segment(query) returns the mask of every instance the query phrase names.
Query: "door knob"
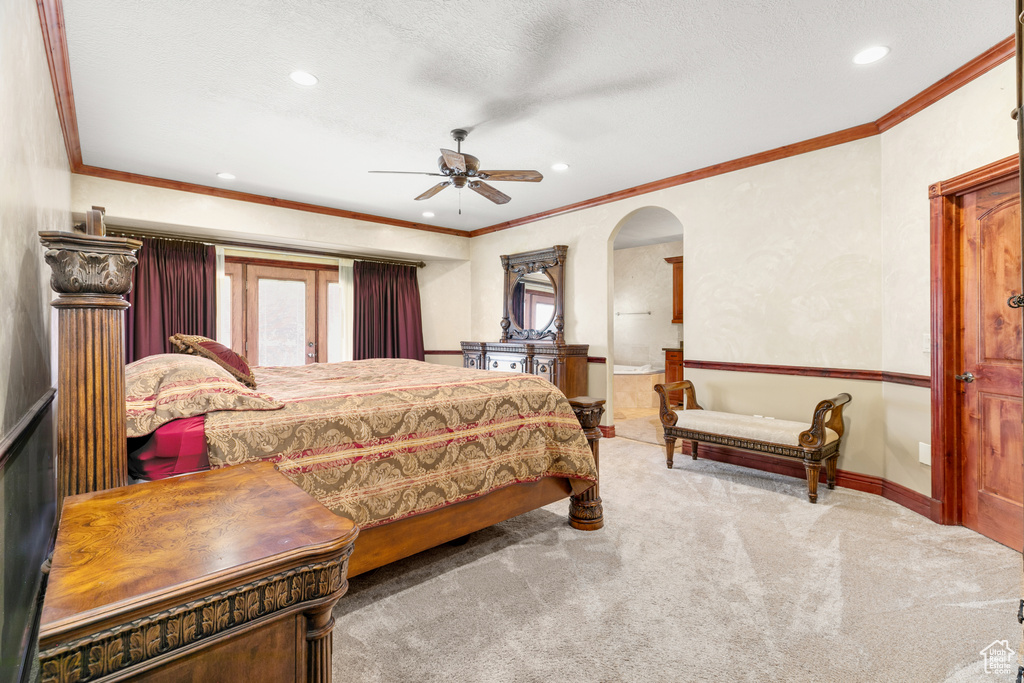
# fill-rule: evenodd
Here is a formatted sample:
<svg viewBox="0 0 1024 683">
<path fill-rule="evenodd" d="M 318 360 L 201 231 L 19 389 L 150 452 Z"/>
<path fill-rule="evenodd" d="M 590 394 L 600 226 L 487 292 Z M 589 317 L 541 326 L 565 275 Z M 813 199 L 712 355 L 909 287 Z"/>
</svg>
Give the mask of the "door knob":
<svg viewBox="0 0 1024 683">
<path fill-rule="evenodd" d="M 975 376 L 971 372 L 967 372 L 963 374 L 954 375 L 955 379 L 962 381 L 966 383 L 971 383 L 975 381 Z"/>
</svg>

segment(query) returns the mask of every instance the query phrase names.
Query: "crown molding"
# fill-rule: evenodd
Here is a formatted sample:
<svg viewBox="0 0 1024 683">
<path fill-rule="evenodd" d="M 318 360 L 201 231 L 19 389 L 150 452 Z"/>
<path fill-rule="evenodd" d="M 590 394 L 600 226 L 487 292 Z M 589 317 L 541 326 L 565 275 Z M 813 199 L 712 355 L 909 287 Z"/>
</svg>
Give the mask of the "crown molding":
<svg viewBox="0 0 1024 683">
<path fill-rule="evenodd" d="M 61 0 L 36 0 L 58 114 L 72 173 L 315 213 L 442 234 L 472 238 L 695 181 L 873 136 L 891 128 L 1014 56 L 1014 36 L 1007 38 L 875 121 L 803 141 L 651 182 L 557 208 L 470 231 L 464 231 L 306 203 L 85 165 L 83 161 L 72 87 Z"/>
</svg>

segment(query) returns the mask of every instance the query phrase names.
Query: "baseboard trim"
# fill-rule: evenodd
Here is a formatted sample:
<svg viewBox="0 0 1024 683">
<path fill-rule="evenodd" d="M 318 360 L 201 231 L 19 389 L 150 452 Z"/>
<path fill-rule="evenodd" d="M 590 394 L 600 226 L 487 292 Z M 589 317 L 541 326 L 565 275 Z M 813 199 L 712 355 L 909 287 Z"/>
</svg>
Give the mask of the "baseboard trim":
<svg viewBox="0 0 1024 683">
<path fill-rule="evenodd" d="M 615 429 L 614 425 L 599 425 L 599 428 L 602 434 L 603 438 L 615 438 Z"/>
<path fill-rule="evenodd" d="M 941 502 L 926 495 L 880 477 L 838 469 L 836 475 L 836 486 L 881 496 L 937 523 L 941 518 Z M 765 455 L 717 445 L 700 444 L 698 458 L 711 460 L 801 479 L 807 479 L 803 462 L 787 458 L 777 458 Z M 682 441 L 682 453 L 675 457 L 691 457 L 692 442 Z M 818 479 L 822 483 L 826 483 L 826 474 L 823 468 Z"/>
</svg>

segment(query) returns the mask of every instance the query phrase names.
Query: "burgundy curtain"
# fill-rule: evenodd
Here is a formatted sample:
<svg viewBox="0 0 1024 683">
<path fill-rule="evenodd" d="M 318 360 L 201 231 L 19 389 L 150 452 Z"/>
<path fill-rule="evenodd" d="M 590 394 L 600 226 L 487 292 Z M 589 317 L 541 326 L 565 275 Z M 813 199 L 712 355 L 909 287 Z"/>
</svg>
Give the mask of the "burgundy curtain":
<svg viewBox="0 0 1024 683">
<path fill-rule="evenodd" d="M 214 247 L 196 242 L 151 238 L 142 238 L 143 245 L 138 253 L 138 263 L 134 275 L 134 286 L 127 299 L 131 306 L 126 313 L 126 363 L 151 355 L 171 352 L 168 336 L 178 333 L 215 337 L 215 296 L 216 256 Z"/>
<path fill-rule="evenodd" d="M 415 267 L 358 260 L 354 263 L 353 281 L 354 301 L 354 341 L 353 356 L 355 360 L 374 358 L 403 358 L 424 360 L 424 353 L 420 299 Z"/>
</svg>

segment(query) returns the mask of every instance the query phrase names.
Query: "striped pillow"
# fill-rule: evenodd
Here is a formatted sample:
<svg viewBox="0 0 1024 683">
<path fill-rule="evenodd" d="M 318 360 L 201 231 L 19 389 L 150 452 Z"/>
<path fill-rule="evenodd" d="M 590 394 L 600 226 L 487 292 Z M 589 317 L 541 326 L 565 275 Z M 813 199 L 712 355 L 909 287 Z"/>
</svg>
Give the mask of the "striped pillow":
<svg viewBox="0 0 1024 683">
<path fill-rule="evenodd" d="M 265 394 L 257 392 L 244 386 L 222 367 L 210 359 L 186 354 L 160 354 L 144 358 L 126 366 L 126 389 L 127 431 L 129 437 L 143 436 L 151 433 L 162 425 L 175 419 L 191 417 L 222 410 L 274 410 L 282 408 L 284 404 Z"/>
</svg>

